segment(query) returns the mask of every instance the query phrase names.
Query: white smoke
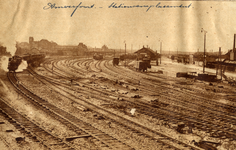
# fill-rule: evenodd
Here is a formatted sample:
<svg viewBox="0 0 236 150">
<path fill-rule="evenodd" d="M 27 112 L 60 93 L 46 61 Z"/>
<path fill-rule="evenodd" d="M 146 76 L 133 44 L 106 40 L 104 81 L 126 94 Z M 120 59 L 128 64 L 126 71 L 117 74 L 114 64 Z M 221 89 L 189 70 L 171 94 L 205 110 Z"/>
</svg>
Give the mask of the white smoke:
<svg viewBox="0 0 236 150">
<path fill-rule="evenodd" d="M 16 49 L 15 44 L 13 45 L 7 45 L 6 47 L 6 51 L 9 52 L 10 52 L 11 56 L 14 56 L 16 51 Z"/>
<path fill-rule="evenodd" d="M 8 61 L 9 57 L 5 56 L 2 56 L 1 59 L 1 63 L 0 61 L 1 65 L 1 69 L 5 71 L 6 72 L 8 72 L 8 68 L 7 70 L 8 66 Z"/>
<path fill-rule="evenodd" d="M 21 72 L 25 69 L 26 69 L 28 65 L 26 61 L 22 60 L 21 64 L 19 65 L 17 70 L 14 72 Z"/>
</svg>

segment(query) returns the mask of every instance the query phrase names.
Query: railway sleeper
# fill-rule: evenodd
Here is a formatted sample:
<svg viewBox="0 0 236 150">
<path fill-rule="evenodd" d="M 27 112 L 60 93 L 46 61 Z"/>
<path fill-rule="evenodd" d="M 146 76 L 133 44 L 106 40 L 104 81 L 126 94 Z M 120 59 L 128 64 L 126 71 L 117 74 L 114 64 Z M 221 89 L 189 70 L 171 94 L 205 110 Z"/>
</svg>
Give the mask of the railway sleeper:
<svg viewBox="0 0 236 150">
<path fill-rule="evenodd" d="M 103 141 L 107 141 L 105 142 L 111 141 L 116 142 L 116 139 L 112 138 L 108 138 L 110 137 L 106 138 L 98 138 L 102 140 Z"/>
<path fill-rule="evenodd" d="M 103 135 L 103 133 L 99 132 L 87 132 L 93 136 L 99 137 L 99 135 Z"/>
<path fill-rule="evenodd" d="M 87 128 L 89 127 L 80 127 L 87 131 L 94 132 L 92 131 L 96 131 L 98 130 L 92 127 Z M 101 132 L 101 131 L 100 130 L 100 132 Z"/>
<path fill-rule="evenodd" d="M 35 132 L 40 132 L 44 131 L 44 130 L 36 128 L 31 128 L 28 130 Z"/>
<path fill-rule="evenodd" d="M 104 137 L 110 137 L 110 136 L 102 132 L 98 133 L 100 134 L 92 134 L 92 135 L 100 138 L 101 136 L 101 138 Z"/>
<path fill-rule="evenodd" d="M 25 124 L 21 125 L 28 130 L 32 130 L 36 128 L 36 129 L 39 128 L 33 125 L 23 125 Z"/>
<path fill-rule="evenodd" d="M 20 124 L 16 124 L 14 125 L 17 130 L 23 128 Z"/>
<path fill-rule="evenodd" d="M 123 150 L 133 150 L 133 148 L 125 146 L 112 146 L 114 147 L 118 150 L 122 149 Z"/>
<path fill-rule="evenodd" d="M 65 138 L 66 141 L 71 141 L 78 138 L 87 138 L 92 136 L 88 134 L 84 134 L 82 135 L 74 136 Z"/>
<path fill-rule="evenodd" d="M 9 123 L 13 124 L 18 123 L 14 120 L 8 120 Z"/>
<path fill-rule="evenodd" d="M 124 144 L 119 142 L 120 143 L 116 142 L 110 142 L 110 144 L 112 147 L 121 148 L 127 147 L 128 146 Z M 106 142 L 107 142 L 107 141 L 106 140 Z M 109 144 L 109 141 L 108 142 Z"/>
<path fill-rule="evenodd" d="M 71 129 L 75 132 L 85 133 L 86 132 L 80 129 L 73 129 L 75 128 Z"/>
</svg>

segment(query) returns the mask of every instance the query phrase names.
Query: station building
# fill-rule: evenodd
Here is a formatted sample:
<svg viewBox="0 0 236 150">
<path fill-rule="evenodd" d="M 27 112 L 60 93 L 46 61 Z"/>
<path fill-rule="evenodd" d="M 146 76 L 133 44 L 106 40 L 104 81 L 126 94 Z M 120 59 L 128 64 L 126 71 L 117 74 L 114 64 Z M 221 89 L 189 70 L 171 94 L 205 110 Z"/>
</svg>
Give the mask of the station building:
<svg viewBox="0 0 236 150">
<path fill-rule="evenodd" d="M 73 56 L 80 56 L 84 55 L 87 50 L 88 50 L 86 45 L 82 43 L 80 43 L 77 45 L 59 45 L 56 43 L 52 41 L 48 41 L 47 39 L 42 39 L 39 41 L 35 41 L 33 37 L 29 37 L 29 43 L 25 42 L 17 43 L 16 46 L 17 50 L 16 51 L 16 55 L 30 54 L 34 54 L 43 53 L 48 55 L 52 55 Z"/>
<path fill-rule="evenodd" d="M 133 52 L 139 56 L 143 55 L 147 55 L 151 60 L 155 60 L 160 57 L 160 54 L 151 49 L 147 47 L 142 46 L 144 47 L 140 49 L 135 52 Z"/>
</svg>

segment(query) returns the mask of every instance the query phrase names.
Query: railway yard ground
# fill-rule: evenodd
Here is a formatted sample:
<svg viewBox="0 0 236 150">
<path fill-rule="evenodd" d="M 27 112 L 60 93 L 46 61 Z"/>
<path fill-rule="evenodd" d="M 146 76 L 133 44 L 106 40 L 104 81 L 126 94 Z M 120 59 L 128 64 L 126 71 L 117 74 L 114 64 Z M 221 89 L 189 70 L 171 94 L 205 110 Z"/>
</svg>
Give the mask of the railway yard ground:
<svg viewBox="0 0 236 150">
<path fill-rule="evenodd" d="M 37 68 L 29 67 L 22 72 L 6 72 L 0 69 L 0 148 L 4 150 L 30 150 L 53 149 L 57 150 L 64 149 L 110 149 L 165 150 L 183 149 L 188 150 L 236 150 L 236 91 L 235 87 L 223 81 L 215 82 L 209 82 L 191 79 L 181 78 L 176 78 L 176 72 L 202 72 L 202 67 L 194 65 L 186 65 L 173 62 L 167 58 L 163 58 L 161 64 L 156 67 L 152 61 L 152 68 L 145 72 L 141 72 L 135 71 L 133 60 L 128 60 L 128 65 L 125 67 L 122 62 L 117 66 L 112 66 L 112 58 L 105 58 L 102 60 L 95 60 L 91 58 L 69 57 L 49 57 Z M 211 74 L 215 73 L 215 69 L 206 69 L 207 72 Z M 233 77 L 234 73 L 227 73 Z"/>
</svg>

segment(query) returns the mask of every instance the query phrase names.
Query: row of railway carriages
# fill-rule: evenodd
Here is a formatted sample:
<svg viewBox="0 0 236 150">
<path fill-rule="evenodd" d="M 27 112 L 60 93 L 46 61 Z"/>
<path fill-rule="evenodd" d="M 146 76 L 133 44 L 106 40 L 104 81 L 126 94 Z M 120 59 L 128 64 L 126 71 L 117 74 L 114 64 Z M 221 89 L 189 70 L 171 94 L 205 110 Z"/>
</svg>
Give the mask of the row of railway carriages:
<svg viewBox="0 0 236 150">
<path fill-rule="evenodd" d="M 230 50 L 229 52 L 225 54 L 220 56 L 218 53 L 206 53 L 205 58 L 205 67 L 210 68 L 216 69 L 219 68 L 220 65 L 223 65 L 224 66 L 226 70 L 231 71 L 236 71 L 236 64 L 234 58 L 235 53 L 236 55 L 236 50 L 234 53 L 233 50 Z M 196 54 L 189 55 L 185 55 L 181 54 L 177 55 L 172 55 L 170 58 L 173 60 L 171 61 L 175 61 L 179 63 L 189 64 L 193 64 L 203 66 L 204 59 L 203 54 L 199 53 L 194 53 Z M 236 59 L 236 56 L 235 57 Z"/>
</svg>

